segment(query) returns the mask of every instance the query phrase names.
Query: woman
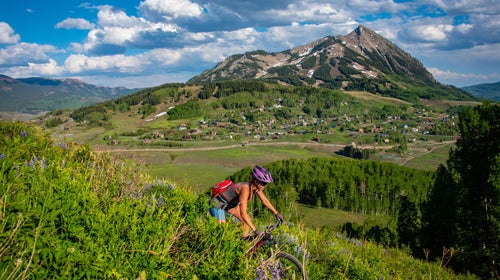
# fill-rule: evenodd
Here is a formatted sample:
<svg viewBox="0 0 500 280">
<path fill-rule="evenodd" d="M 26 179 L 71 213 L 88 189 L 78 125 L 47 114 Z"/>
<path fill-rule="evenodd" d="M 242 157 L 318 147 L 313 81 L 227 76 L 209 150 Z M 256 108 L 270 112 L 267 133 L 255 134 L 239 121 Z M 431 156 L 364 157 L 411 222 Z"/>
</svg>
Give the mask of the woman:
<svg viewBox="0 0 500 280">
<path fill-rule="evenodd" d="M 283 220 L 283 216 L 277 211 L 265 195 L 263 191 L 268 183 L 273 182 L 273 178 L 267 169 L 256 165 L 252 170 L 252 179 L 247 182 L 240 182 L 226 189 L 222 194 L 212 197 L 211 203 L 214 207 L 210 207 L 210 213 L 218 219 L 219 223 L 223 223 L 226 221 L 225 212 L 226 211 L 236 217 L 242 224 L 244 238 L 248 237 L 251 231 L 256 235 L 261 234 L 254 225 L 250 216 L 248 213 L 248 201 L 256 194 L 265 206 L 281 221 Z"/>
</svg>

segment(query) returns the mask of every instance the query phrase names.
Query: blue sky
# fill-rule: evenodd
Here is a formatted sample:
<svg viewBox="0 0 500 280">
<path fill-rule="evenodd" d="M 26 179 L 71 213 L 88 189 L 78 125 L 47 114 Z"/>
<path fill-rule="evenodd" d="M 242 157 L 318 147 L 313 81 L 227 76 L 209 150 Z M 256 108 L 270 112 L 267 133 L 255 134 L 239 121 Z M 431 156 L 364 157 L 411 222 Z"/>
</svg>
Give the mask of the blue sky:
<svg viewBox="0 0 500 280">
<path fill-rule="evenodd" d="M 329 35 L 347 35 L 359 25 L 363 25 L 377 32 L 422 62 L 438 81 L 459 87 L 500 81 L 500 0 L 424 0 L 418 1 L 396 0 L 217 0 L 210 1 L 192 0 L 101 0 L 77 1 L 3 0 L 0 16 L 0 74 L 17 78 L 38 76 L 50 78 L 78 78 L 88 83 L 105 86 L 150 87 L 171 82 L 184 82 L 203 71 L 211 68 L 228 56 L 254 50 L 281 51 L 305 44 Z"/>
</svg>

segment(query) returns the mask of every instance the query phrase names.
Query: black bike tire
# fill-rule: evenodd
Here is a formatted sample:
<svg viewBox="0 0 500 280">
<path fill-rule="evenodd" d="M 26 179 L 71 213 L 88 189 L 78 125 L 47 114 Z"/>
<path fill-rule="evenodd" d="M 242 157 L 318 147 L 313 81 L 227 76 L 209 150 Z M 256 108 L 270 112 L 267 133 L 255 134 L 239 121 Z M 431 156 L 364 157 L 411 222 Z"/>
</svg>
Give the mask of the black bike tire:
<svg viewBox="0 0 500 280">
<path fill-rule="evenodd" d="M 302 280 L 308 280 L 307 272 L 306 271 L 301 262 L 294 256 L 286 252 L 281 251 L 277 253 L 275 257 L 276 259 L 283 258 L 287 259 L 297 266 L 297 268 L 301 271 L 302 275 Z"/>
</svg>

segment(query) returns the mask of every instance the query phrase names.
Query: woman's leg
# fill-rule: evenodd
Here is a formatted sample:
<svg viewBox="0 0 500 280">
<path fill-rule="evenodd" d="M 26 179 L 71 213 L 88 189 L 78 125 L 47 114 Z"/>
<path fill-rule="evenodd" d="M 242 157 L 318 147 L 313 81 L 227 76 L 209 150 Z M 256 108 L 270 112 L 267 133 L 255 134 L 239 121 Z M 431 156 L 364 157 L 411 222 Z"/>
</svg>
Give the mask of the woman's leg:
<svg viewBox="0 0 500 280">
<path fill-rule="evenodd" d="M 235 207 L 228 210 L 227 210 L 230 214 L 234 216 L 241 222 L 243 231 L 243 237 L 247 237 L 248 236 L 250 231 L 250 227 L 244 222 L 241 216 L 240 208 L 239 205 Z"/>
</svg>

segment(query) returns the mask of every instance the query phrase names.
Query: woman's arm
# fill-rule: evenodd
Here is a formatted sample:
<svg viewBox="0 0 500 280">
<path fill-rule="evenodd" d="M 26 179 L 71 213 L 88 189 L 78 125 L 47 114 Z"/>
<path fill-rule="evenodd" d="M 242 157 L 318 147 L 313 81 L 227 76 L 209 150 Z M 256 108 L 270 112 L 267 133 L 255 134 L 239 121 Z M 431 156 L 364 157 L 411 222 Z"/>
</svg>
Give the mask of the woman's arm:
<svg viewBox="0 0 500 280">
<path fill-rule="evenodd" d="M 278 212 L 274 207 L 272 204 L 265 195 L 263 191 L 258 191 L 257 194 L 259 198 L 262 202 L 274 215 L 278 214 Z"/>
<path fill-rule="evenodd" d="M 250 192 L 247 186 L 243 185 L 240 189 L 239 197 L 240 205 L 239 204 L 241 219 L 242 217 L 244 223 L 248 225 L 252 231 L 255 231 L 256 229 L 248 213 L 247 214 L 249 195 L 250 197 Z"/>
</svg>

